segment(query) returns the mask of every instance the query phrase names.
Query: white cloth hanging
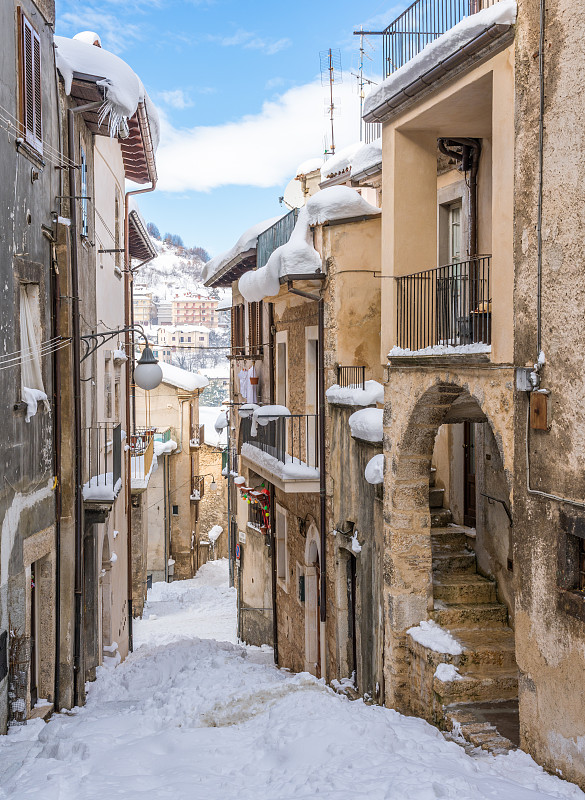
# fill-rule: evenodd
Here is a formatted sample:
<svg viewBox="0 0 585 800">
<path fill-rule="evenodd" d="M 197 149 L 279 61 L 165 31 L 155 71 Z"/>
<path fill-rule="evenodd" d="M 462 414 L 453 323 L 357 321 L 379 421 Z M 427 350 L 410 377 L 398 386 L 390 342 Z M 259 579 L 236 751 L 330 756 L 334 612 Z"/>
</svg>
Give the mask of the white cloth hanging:
<svg viewBox="0 0 585 800">
<path fill-rule="evenodd" d="M 247 403 L 252 404 L 257 404 L 257 388 L 258 390 L 257 382 L 252 383 L 251 378 L 257 378 L 257 375 L 254 364 L 248 371 L 248 377 L 246 389 L 246 397 Z"/>
</svg>

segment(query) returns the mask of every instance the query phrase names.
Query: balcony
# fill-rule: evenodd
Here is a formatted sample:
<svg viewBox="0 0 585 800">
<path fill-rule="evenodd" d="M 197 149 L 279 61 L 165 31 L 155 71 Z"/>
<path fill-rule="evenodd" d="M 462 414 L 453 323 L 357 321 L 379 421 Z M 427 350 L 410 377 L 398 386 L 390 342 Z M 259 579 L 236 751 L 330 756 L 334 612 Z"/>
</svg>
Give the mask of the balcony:
<svg viewBox="0 0 585 800">
<path fill-rule="evenodd" d="M 431 42 L 451 29 L 463 19 L 496 4 L 499 0 L 414 0 L 416 1 L 383 31 L 383 64 L 385 78 L 403 66 L 426 47 Z"/>
<path fill-rule="evenodd" d="M 86 510 L 95 509 L 101 517 L 114 502 L 122 487 L 122 433 L 120 424 L 102 423 L 85 429 L 84 438 L 83 471 L 84 475 L 83 494 Z M 105 517 L 96 521 L 104 521 Z"/>
<path fill-rule="evenodd" d="M 288 242 L 294 229 L 298 215 L 298 209 L 295 208 L 258 236 L 256 264 L 258 268 L 263 267 L 267 262 L 274 251 L 279 247 Z"/>
<path fill-rule="evenodd" d="M 337 370 L 337 383 L 340 388 L 365 389 L 365 366 L 342 366 L 338 365 Z"/>
<path fill-rule="evenodd" d="M 195 504 L 195 521 L 197 521 L 199 517 L 199 502 L 203 499 L 205 486 L 204 480 L 204 476 L 200 475 L 196 475 L 191 477 L 191 488 L 190 501 Z"/>
<path fill-rule="evenodd" d="M 147 489 L 150 476 L 152 472 L 154 449 L 154 441 L 156 429 L 138 429 L 130 438 L 131 476 L 131 489 L 133 493 L 141 493 Z"/>
<path fill-rule="evenodd" d="M 241 419 L 241 455 L 256 472 L 285 492 L 319 491 L 319 419 L 317 414 L 281 416 L 264 424 L 258 424 L 256 434 L 252 434 L 252 418 Z"/>
<path fill-rule="evenodd" d="M 204 435 L 204 426 L 202 423 L 198 428 L 192 427 L 190 431 L 190 438 L 189 443 L 190 449 L 196 449 L 200 447 L 205 442 Z"/>
<path fill-rule="evenodd" d="M 484 352 L 491 343 L 491 287 L 490 282 L 491 256 L 480 256 L 470 260 L 396 278 L 397 316 L 397 348 L 423 354 L 435 354 L 419 352 L 429 348 L 445 349 L 441 354 L 448 354 L 450 348 L 472 345 L 484 345 Z"/>
</svg>

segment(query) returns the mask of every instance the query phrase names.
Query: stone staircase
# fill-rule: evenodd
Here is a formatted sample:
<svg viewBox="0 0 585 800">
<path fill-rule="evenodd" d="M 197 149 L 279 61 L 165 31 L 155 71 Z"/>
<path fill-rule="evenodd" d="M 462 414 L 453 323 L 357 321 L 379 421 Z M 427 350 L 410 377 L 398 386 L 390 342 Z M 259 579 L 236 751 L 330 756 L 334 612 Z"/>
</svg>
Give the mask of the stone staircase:
<svg viewBox="0 0 585 800">
<path fill-rule="evenodd" d="M 433 621 L 450 632 L 461 646 L 462 652 L 458 655 L 439 653 L 407 636 L 414 712 L 449 732 L 452 738 L 473 747 L 479 747 L 494 752 L 507 752 L 518 744 L 517 717 L 518 676 L 515 658 L 514 632 L 508 625 L 508 614 L 506 606 L 498 602 L 496 582 L 478 574 L 474 546 L 474 531 L 453 524 L 451 512 L 443 506 L 444 490 L 434 487 L 434 470 L 431 476 L 429 496 L 432 532 L 434 610 L 429 614 Z M 451 681 L 448 669 L 435 675 L 440 663 L 453 665 L 457 670 L 457 678 Z"/>
</svg>

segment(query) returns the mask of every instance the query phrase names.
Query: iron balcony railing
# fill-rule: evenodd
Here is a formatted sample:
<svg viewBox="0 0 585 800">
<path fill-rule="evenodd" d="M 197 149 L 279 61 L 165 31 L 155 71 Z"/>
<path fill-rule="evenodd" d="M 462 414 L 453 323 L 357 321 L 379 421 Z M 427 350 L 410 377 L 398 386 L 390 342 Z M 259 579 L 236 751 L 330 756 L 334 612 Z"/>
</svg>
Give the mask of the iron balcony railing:
<svg viewBox="0 0 585 800">
<path fill-rule="evenodd" d="M 202 424 L 197 427 L 193 426 L 190 431 L 190 448 L 197 448 L 201 446 L 204 442 L 204 424 Z"/>
<path fill-rule="evenodd" d="M 261 267 L 265 265 L 273 252 L 279 247 L 288 242 L 294 229 L 298 215 L 298 209 L 295 208 L 258 236 L 257 253 L 257 267 Z"/>
<path fill-rule="evenodd" d="M 475 343 L 491 344 L 491 313 L 490 256 L 479 256 L 472 259 L 405 276 L 396 278 L 397 308 L 397 343 L 399 347 L 415 351 L 438 345 L 463 345 Z"/>
<path fill-rule="evenodd" d="M 337 384 L 342 388 L 358 388 L 365 389 L 365 366 L 342 366 L 338 365 L 337 370 Z"/>
<path fill-rule="evenodd" d="M 431 42 L 452 28 L 464 18 L 474 14 L 487 7 L 494 5 L 499 0 L 414 0 L 416 1 L 384 30 L 383 39 L 384 76 L 386 77 L 400 68 L 421 51 Z"/>
<path fill-rule="evenodd" d="M 373 123 L 364 122 L 364 132 L 365 144 L 369 144 L 379 139 L 382 135 L 382 124 L 377 122 Z"/>
<path fill-rule="evenodd" d="M 143 430 L 137 430 L 130 438 L 131 476 L 131 481 L 143 481 L 148 477 L 152 467 L 154 448 L 154 441 L 155 429 L 145 429 Z"/>
<path fill-rule="evenodd" d="M 203 499 L 205 486 L 204 481 L 204 476 L 200 475 L 192 476 L 191 495 L 190 499 L 194 502 L 197 502 Z"/>
<path fill-rule="evenodd" d="M 258 424 L 256 435 L 252 435 L 252 418 L 245 418 L 241 420 L 242 435 L 242 442 L 254 446 L 270 455 L 283 464 L 293 463 L 305 465 L 314 469 L 319 469 L 319 435 L 318 414 L 310 415 L 293 415 L 279 418 L 269 422 L 265 425 Z"/>
<path fill-rule="evenodd" d="M 84 496 L 88 499 L 109 499 L 110 491 L 113 499 L 121 487 L 117 484 L 121 480 L 122 468 L 122 437 L 121 424 L 99 423 L 91 427 L 85 429 L 84 476 Z"/>
</svg>

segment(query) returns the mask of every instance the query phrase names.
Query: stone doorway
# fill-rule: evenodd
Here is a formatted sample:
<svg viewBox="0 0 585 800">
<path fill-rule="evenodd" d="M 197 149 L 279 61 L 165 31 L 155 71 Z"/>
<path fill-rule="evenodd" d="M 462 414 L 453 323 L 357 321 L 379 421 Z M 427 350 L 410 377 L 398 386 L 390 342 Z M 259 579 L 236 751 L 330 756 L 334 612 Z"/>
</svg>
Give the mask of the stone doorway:
<svg viewBox="0 0 585 800">
<path fill-rule="evenodd" d="M 319 600 L 320 594 L 320 557 L 317 527 L 312 524 L 307 539 L 305 561 L 305 669 L 317 677 L 321 677 L 321 629 Z"/>
</svg>

